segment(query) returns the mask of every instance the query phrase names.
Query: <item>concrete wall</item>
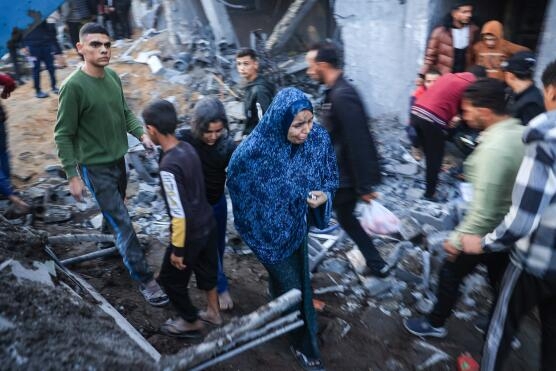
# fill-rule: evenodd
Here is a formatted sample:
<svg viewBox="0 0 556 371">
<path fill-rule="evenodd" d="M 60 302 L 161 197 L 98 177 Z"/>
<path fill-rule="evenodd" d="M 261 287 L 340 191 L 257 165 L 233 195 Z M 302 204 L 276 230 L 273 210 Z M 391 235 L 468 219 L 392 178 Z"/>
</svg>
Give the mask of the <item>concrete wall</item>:
<svg viewBox="0 0 556 371">
<path fill-rule="evenodd" d="M 538 81 L 538 86 L 541 87 L 540 78 L 547 64 L 556 59 L 556 0 L 551 0 L 546 9 L 544 25 L 544 29 L 540 39 L 538 58 L 536 73 L 536 78 Z"/>
<path fill-rule="evenodd" d="M 362 95 L 371 117 L 396 116 L 405 121 L 408 115 L 410 93 L 415 88 L 414 81 L 421 63 L 429 30 L 429 0 L 344 0 L 335 2 L 335 18 L 341 30 L 345 53 L 345 71 L 347 76 L 352 79 Z"/>
</svg>

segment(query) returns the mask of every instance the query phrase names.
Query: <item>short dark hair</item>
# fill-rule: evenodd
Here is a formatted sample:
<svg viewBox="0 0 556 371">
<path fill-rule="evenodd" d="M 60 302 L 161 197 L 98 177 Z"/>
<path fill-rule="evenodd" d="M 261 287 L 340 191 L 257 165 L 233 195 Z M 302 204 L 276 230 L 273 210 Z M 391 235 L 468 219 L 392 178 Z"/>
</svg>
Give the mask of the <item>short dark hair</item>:
<svg viewBox="0 0 556 371">
<path fill-rule="evenodd" d="M 342 56 L 341 52 L 339 48 L 336 44 L 332 42 L 326 41 L 327 42 L 318 43 L 313 45 L 308 49 L 311 51 L 316 50 L 317 52 L 315 59 L 316 62 L 322 62 L 327 63 L 334 68 L 341 68 L 342 64 Z"/>
<path fill-rule="evenodd" d="M 431 74 L 440 76 L 441 74 L 441 72 L 437 69 L 433 67 L 431 68 L 429 68 L 427 72 L 423 75 Z"/>
<path fill-rule="evenodd" d="M 544 86 L 547 87 L 551 85 L 555 87 L 556 89 L 556 60 L 554 60 L 546 66 L 545 70 L 543 72 L 541 79 Z"/>
<path fill-rule="evenodd" d="M 496 114 L 501 115 L 506 114 L 506 85 L 500 80 L 492 78 L 482 78 L 471 84 L 465 91 L 463 95 L 464 99 L 469 100 L 474 107 L 488 108 Z"/>
<path fill-rule="evenodd" d="M 487 76 L 487 70 L 484 66 L 478 65 L 471 65 L 467 70 L 467 72 L 469 72 L 473 74 L 476 78 L 486 78 Z"/>
<path fill-rule="evenodd" d="M 92 22 L 90 22 L 85 24 L 80 28 L 79 35 L 79 39 L 82 40 L 86 35 L 91 34 L 103 34 L 109 36 L 110 36 L 106 28 L 100 24 Z"/>
<path fill-rule="evenodd" d="M 207 132 L 210 123 L 220 121 L 226 130 L 228 130 L 228 121 L 224 106 L 218 98 L 214 97 L 206 97 L 197 102 L 194 108 L 192 123 L 192 132 L 196 137 L 201 138 L 203 133 Z"/>
<path fill-rule="evenodd" d="M 252 59 L 256 61 L 258 60 L 257 54 L 256 53 L 253 49 L 249 48 L 242 48 L 237 52 L 236 57 L 236 58 L 240 58 L 248 56 Z"/>
<path fill-rule="evenodd" d="M 459 9 L 460 7 L 467 6 L 474 6 L 474 3 L 471 1 L 456 1 L 452 7 L 451 9 L 452 11 L 455 10 Z"/>
<path fill-rule="evenodd" d="M 143 119 L 146 125 L 154 126 L 160 134 L 166 135 L 174 133 L 178 123 L 177 113 L 173 104 L 166 100 L 158 99 L 149 103 L 142 113 Z"/>
</svg>

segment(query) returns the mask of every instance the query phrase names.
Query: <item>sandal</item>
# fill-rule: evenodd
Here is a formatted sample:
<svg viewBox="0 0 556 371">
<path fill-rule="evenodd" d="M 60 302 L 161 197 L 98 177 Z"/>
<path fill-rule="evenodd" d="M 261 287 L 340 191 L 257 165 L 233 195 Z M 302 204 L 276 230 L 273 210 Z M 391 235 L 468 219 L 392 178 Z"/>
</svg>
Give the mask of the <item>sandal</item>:
<svg viewBox="0 0 556 371">
<path fill-rule="evenodd" d="M 214 321 L 208 318 L 207 313 L 207 312 L 203 310 L 204 311 L 199 311 L 198 315 L 199 319 L 200 320 L 210 325 L 215 326 L 217 327 L 222 325 L 223 324 L 223 320 L 221 318 L 220 321 Z"/>
<path fill-rule="evenodd" d="M 299 366 L 306 371 L 326 371 L 320 359 L 312 359 L 308 357 L 304 354 L 298 350 L 297 350 L 292 346 L 290 346 L 290 349 Z"/>
<path fill-rule="evenodd" d="M 170 319 L 160 326 L 160 332 L 165 335 L 183 339 L 199 339 L 202 335 L 199 330 L 182 330 L 178 329 L 176 325 L 176 321 Z"/>
</svg>

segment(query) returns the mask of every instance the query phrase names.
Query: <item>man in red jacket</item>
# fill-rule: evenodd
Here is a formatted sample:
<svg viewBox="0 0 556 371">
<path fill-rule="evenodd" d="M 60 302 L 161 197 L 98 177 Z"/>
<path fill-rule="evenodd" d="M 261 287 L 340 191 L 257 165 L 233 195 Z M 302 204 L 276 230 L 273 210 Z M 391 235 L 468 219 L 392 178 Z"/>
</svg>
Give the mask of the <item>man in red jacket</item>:
<svg viewBox="0 0 556 371">
<path fill-rule="evenodd" d="M 426 190 L 423 198 L 436 201 L 436 188 L 444 154 L 445 140 L 448 131 L 452 130 L 460 120 L 459 115 L 463 91 L 479 77 L 485 77 L 486 73 L 484 67 L 473 67 L 471 72 L 467 72 L 452 74 L 446 74 L 440 77 L 436 82 L 426 93 L 419 97 L 411 108 L 410 124 L 414 126 L 424 151 L 426 166 Z"/>
</svg>

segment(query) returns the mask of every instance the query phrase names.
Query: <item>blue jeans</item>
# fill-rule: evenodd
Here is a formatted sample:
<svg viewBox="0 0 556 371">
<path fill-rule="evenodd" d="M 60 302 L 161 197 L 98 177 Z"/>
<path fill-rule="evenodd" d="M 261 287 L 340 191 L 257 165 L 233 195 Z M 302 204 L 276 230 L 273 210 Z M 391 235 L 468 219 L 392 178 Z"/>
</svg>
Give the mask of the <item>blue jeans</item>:
<svg viewBox="0 0 556 371">
<path fill-rule="evenodd" d="M 146 261 L 145 255 L 134 230 L 132 224 L 128 211 L 124 203 L 125 193 L 127 184 L 125 162 L 123 158 L 114 163 L 105 165 L 81 165 L 80 168 L 83 181 L 97 202 L 105 218 L 114 232 L 116 245 L 125 265 L 133 279 L 142 283 L 146 283 L 153 279 L 153 274 L 150 270 Z"/>
<path fill-rule="evenodd" d="M 30 54 L 35 58 L 34 63 L 33 74 L 34 82 L 34 86 L 37 93 L 41 91 L 40 82 L 41 62 L 45 62 L 44 63 L 49 73 L 51 82 L 51 88 L 54 89 L 56 85 L 54 62 L 51 45 L 42 45 L 40 46 L 29 46 Z"/>
<path fill-rule="evenodd" d="M 9 158 L 7 144 L 7 135 L 5 126 L 5 122 L 0 121 L 0 194 L 7 196 L 13 195 L 13 191 L 10 180 L 10 172 Z"/>
<path fill-rule="evenodd" d="M 225 195 L 222 195 L 220 199 L 213 205 L 213 211 L 217 226 L 217 233 L 218 237 L 217 241 L 218 253 L 218 264 L 217 287 L 218 294 L 228 291 L 228 283 L 227 278 L 224 272 L 223 260 L 225 249 L 226 226 L 227 222 L 227 204 Z"/>
</svg>

